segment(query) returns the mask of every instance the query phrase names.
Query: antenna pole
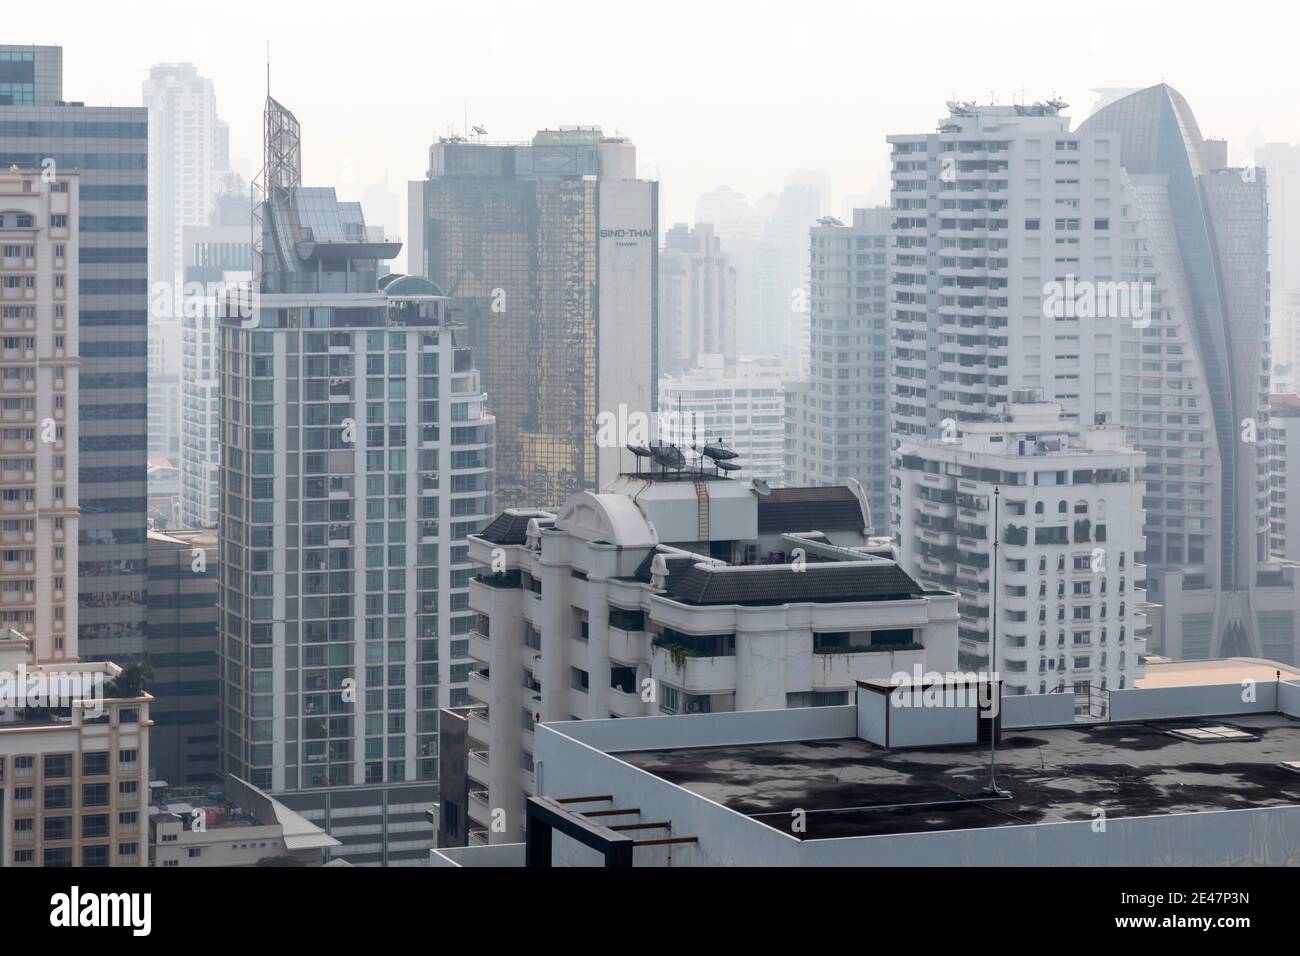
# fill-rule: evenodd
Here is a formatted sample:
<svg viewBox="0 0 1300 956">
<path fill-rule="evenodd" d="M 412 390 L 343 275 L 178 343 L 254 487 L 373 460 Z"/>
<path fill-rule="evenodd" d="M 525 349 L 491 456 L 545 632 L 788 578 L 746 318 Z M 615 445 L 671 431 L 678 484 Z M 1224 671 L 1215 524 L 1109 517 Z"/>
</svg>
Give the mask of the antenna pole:
<svg viewBox="0 0 1300 956">
<path fill-rule="evenodd" d="M 996 780 L 996 743 L 1001 701 L 1000 683 L 997 679 L 997 589 L 998 571 L 1000 487 L 995 486 L 993 494 L 993 527 L 992 561 L 990 585 L 992 591 L 990 625 L 990 637 L 989 680 L 992 692 L 996 694 L 996 709 L 990 717 L 990 784 L 985 790 L 996 797 L 1011 797 L 1010 793 L 999 789 Z"/>
</svg>

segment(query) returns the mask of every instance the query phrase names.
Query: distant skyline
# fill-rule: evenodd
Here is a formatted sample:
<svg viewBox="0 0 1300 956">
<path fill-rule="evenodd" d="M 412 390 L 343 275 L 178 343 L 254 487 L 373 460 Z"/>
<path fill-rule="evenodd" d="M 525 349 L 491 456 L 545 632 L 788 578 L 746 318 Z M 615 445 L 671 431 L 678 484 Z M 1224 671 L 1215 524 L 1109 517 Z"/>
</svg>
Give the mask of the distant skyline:
<svg viewBox="0 0 1300 956">
<path fill-rule="evenodd" d="M 1270 141 L 1300 142 L 1300 75 L 1294 70 L 1293 39 L 1300 15 L 1284 7 L 1235 14 L 1219 6 L 1187 4 L 1175 9 L 1103 1 L 1079 9 L 1013 1 L 982 17 L 966 4 L 938 2 L 919 10 L 907 5 L 850 7 L 838 2 L 705 4 L 670 1 L 635 11 L 579 0 L 558 7 L 504 0 L 463 7 L 399 1 L 370 9 L 367 21 L 353 4 L 233 1 L 205 20 L 163 2 L 143 2 L 133 28 L 123 29 L 121 7 L 71 0 L 56 19 L 28 18 L 5 29 L 5 42 L 62 45 L 65 49 L 65 97 L 99 105 L 139 106 L 141 82 L 154 63 L 191 62 L 215 83 L 220 115 L 231 124 L 231 158 L 245 176 L 257 172 L 267 41 L 271 42 L 272 90 L 302 120 L 307 156 L 305 183 L 337 186 L 351 200 L 385 178 L 404 203 L 406 180 L 422 177 L 431 139 L 467 122 L 486 126 L 492 140 L 525 140 L 540 126 L 597 125 L 633 138 L 642 168 L 656 168 L 663 184 L 665 224 L 692 220 L 697 196 L 725 183 L 752 199 L 780 190 L 789 172 L 821 168 L 831 176 L 836 216 L 846 196 L 887 200 L 888 133 L 926 131 L 943 114 L 944 100 L 1066 99 L 1073 123 L 1082 122 L 1097 100 L 1093 88 L 1142 87 L 1166 81 L 1188 97 L 1207 136 L 1227 138 L 1232 162 L 1248 162 L 1257 146 Z"/>
</svg>

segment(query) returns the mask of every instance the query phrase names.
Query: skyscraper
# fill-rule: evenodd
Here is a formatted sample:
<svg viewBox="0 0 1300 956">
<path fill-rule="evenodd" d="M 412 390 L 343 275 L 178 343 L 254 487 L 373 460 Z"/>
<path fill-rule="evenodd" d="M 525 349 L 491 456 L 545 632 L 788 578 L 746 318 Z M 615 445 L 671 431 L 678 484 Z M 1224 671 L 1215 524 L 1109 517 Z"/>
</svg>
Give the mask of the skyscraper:
<svg viewBox="0 0 1300 956">
<path fill-rule="evenodd" d="M 184 228 L 185 249 L 184 266 L 185 293 L 181 319 L 181 433 L 180 438 L 181 526 L 191 529 L 217 526 L 219 503 L 219 317 L 223 291 L 251 279 L 251 206 L 246 185 L 236 177 L 218 198 L 211 225 Z"/>
<path fill-rule="evenodd" d="M 445 137 L 432 144 L 427 179 L 409 185 L 410 271 L 428 276 L 454 299 L 465 323 L 497 426 L 497 491 L 503 506 L 547 504 L 556 506 L 575 490 L 594 490 L 618 474 L 621 442 L 597 448 L 597 416 L 653 415 L 656 403 L 658 225 L 657 183 L 637 178 L 635 145 L 623 137 L 607 136 L 594 126 L 539 131 L 528 144 L 499 144 Z"/>
<path fill-rule="evenodd" d="M 215 91 L 212 81 L 198 74 L 192 63 L 155 64 L 143 84 L 143 104 L 148 111 L 150 131 L 149 227 L 150 281 L 179 287 L 184 255 L 182 240 L 184 227 L 208 224 L 221 176 L 229 166 L 228 141 L 224 123 L 217 116 Z"/>
<path fill-rule="evenodd" d="M 91 107 L 63 100 L 61 47 L 0 46 L 0 83 L 8 83 L 0 92 L 0 168 L 78 173 L 80 227 L 77 234 L 79 371 L 78 403 L 79 563 L 67 569 L 79 578 L 79 654 L 84 658 L 127 660 L 143 651 L 146 590 L 146 491 L 147 229 L 148 121 L 144 108 Z"/>
<path fill-rule="evenodd" d="M 850 477 L 859 481 L 867 493 L 875 534 L 888 533 L 888 489 L 889 441 L 888 427 L 887 256 L 891 216 L 887 208 L 856 209 L 852 226 L 828 219 L 810 230 L 810 369 L 808 381 L 791 383 L 786 392 L 785 482 L 794 485 L 837 484 Z"/>
<path fill-rule="evenodd" d="M 1270 347 L 1266 171 L 1226 169 L 1226 144 L 1204 140 L 1187 101 L 1164 83 L 1129 95 L 1101 109 L 1078 128 L 1081 135 L 1115 135 L 1128 190 L 1126 198 L 1135 238 L 1120 265 L 1157 288 L 1149 327 L 1137 329 L 1121 356 L 1120 411 L 1147 457 L 1147 562 L 1160 652 L 1175 657 L 1259 656 L 1262 637 L 1279 629 L 1295 635 L 1296 593 L 1263 565 L 1268 555 L 1268 438 Z"/>
<path fill-rule="evenodd" d="M 437 708 L 466 701 L 469 632 L 467 535 L 479 529 L 493 509 L 493 426 L 469 349 L 460 345 L 447 298 L 427 278 L 378 275 L 381 261 L 397 255 L 400 243 L 370 239 L 359 204 L 339 202 L 333 189 L 301 186 L 298 121 L 270 97 L 265 113 L 267 156 L 254 257 L 256 291 L 251 310 L 229 309 L 221 324 L 222 441 L 220 535 L 223 769 L 271 792 L 343 840 L 339 853 L 354 863 L 408 865 L 422 862 L 431 840 L 422 814 L 437 800 Z"/>
<path fill-rule="evenodd" d="M 736 356 L 736 271 L 723 251 L 711 225 L 677 224 L 667 231 L 660 259 L 659 282 L 659 367 L 661 375 L 679 375 L 699 365 L 700 355 L 720 355 L 734 360 Z"/>
<path fill-rule="evenodd" d="M 151 303 L 149 392 L 149 454 L 179 464 L 182 408 L 182 318 L 189 306 L 183 293 L 182 276 L 184 258 L 183 235 L 186 228 L 209 224 L 220 178 L 228 166 L 228 137 L 216 111 L 216 99 L 212 81 L 199 75 L 191 63 L 153 65 L 143 85 L 143 101 L 149 115 L 149 272 Z"/>
<path fill-rule="evenodd" d="M 1178 658 L 1259 654 L 1261 633 L 1293 632 L 1296 596 L 1283 570 L 1262 567 L 1267 552 L 1269 316 L 1265 172 L 1226 168 L 1226 143 L 1203 140 L 1186 100 L 1168 86 L 1160 85 L 1119 98 L 1072 131 L 1059 100 L 1011 107 L 952 103 L 936 134 L 889 137 L 893 145 L 895 234 L 891 254 L 892 433 L 895 441 L 960 434 L 966 423 L 982 421 L 1017 388 L 1035 388 L 1079 425 L 1105 417 L 1128 428 L 1131 440 L 1146 456 L 1146 550 L 1154 651 Z M 891 525 L 898 534 L 907 520 L 895 510 Z"/>
<path fill-rule="evenodd" d="M 47 181 L 39 167 L 0 172 L 0 316 L 4 331 L 0 360 L 0 389 L 4 415 L 0 428 L 0 479 L 4 484 L 0 518 L 6 549 L 0 574 L 0 635 L 14 629 L 30 640 L 35 664 L 77 659 L 77 588 L 79 508 L 78 375 L 79 175 L 69 171 Z"/>
</svg>

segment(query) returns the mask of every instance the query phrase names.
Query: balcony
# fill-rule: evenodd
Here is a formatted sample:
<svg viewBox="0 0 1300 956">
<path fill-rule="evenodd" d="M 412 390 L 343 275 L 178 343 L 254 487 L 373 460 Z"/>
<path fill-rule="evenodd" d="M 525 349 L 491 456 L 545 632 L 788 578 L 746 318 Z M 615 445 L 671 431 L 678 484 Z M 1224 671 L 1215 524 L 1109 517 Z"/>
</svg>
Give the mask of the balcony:
<svg viewBox="0 0 1300 956">
<path fill-rule="evenodd" d="M 470 738 L 485 744 L 490 743 L 490 725 L 488 707 L 480 710 L 471 711 L 468 715 L 467 722 L 467 733 Z M 486 760 L 486 751 L 483 752 Z"/>
<path fill-rule="evenodd" d="M 639 631 L 633 632 L 610 626 L 608 630 L 609 638 L 609 655 L 611 659 L 626 664 L 630 665 L 649 660 L 649 639 L 647 633 Z"/>
<path fill-rule="evenodd" d="M 485 750 L 469 750 L 468 755 L 467 772 L 470 779 L 476 781 L 482 785 L 486 785 L 490 782 L 489 773 L 489 752 Z"/>
<path fill-rule="evenodd" d="M 617 688 L 611 688 L 609 696 L 609 707 L 612 714 L 619 717 L 638 717 L 646 715 L 645 704 L 638 694 L 625 692 Z"/>
<path fill-rule="evenodd" d="M 816 653 L 812 655 L 811 678 L 813 690 L 840 690 L 854 687 L 857 680 L 881 679 L 888 680 L 892 675 L 901 671 L 910 673 L 914 665 L 919 666 L 924 663 L 925 649 L 907 645 L 908 649 L 890 650 L 882 648 L 842 653 Z"/>
<path fill-rule="evenodd" d="M 470 630 L 469 635 L 469 657 L 484 663 L 490 663 L 492 659 L 492 647 L 489 637 L 478 630 Z"/>
<path fill-rule="evenodd" d="M 658 680 L 665 680 L 678 686 L 687 694 L 706 694 L 734 691 L 736 684 L 736 664 L 734 656 L 698 657 L 675 655 L 666 647 L 652 647 L 651 660 L 652 675 Z"/>
<path fill-rule="evenodd" d="M 468 813 L 471 821 L 485 828 L 490 827 L 491 823 L 491 812 L 489 794 L 488 789 L 475 788 L 468 791 Z"/>
<path fill-rule="evenodd" d="M 491 688 L 490 671 L 487 667 L 476 670 L 471 670 L 468 675 L 468 691 L 471 697 L 488 704 L 491 698 Z"/>
</svg>

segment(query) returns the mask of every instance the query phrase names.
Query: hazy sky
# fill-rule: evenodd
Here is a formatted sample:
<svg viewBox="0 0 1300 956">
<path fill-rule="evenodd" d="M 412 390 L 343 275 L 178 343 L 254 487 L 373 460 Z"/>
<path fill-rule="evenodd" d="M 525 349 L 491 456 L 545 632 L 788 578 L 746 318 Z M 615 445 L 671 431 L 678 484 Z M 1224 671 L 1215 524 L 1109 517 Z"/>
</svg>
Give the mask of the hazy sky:
<svg viewBox="0 0 1300 956">
<path fill-rule="evenodd" d="M 692 216 L 697 195 L 725 182 L 753 198 L 780 187 L 789 171 L 821 167 L 832 175 L 837 214 L 844 196 L 877 191 L 889 166 L 885 134 L 932 130 L 947 100 L 1066 99 L 1076 124 L 1091 111 L 1094 87 L 1137 87 L 1168 81 L 1188 98 L 1206 135 L 1227 137 L 1235 161 L 1264 140 L 1300 142 L 1300 81 L 1296 44 L 1300 15 L 1293 5 L 1180 2 L 997 3 L 668 0 L 638 4 L 576 0 L 363 3 L 338 0 L 231 0 L 204 5 L 150 0 L 72 0 L 58 6 L 58 16 L 5 18 L 4 42 L 60 44 L 65 48 L 65 96 L 92 104 L 138 105 L 149 65 L 188 60 L 216 84 L 219 110 L 232 129 L 232 155 L 254 164 L 259 153 L 266 41 L 271 41 L 272 90 L 303 122 L 306 184 L 338 186 L 347 199 L 384 177 L 405 199 L 405 181 L 422 176 L 431 137 L 468 122 L 487 126 L 491 139 L 524 140 L 538 127 L 595 123 L 633 138 L 642 163 L 658 167 L 669 222 Z"/>
</svg>

